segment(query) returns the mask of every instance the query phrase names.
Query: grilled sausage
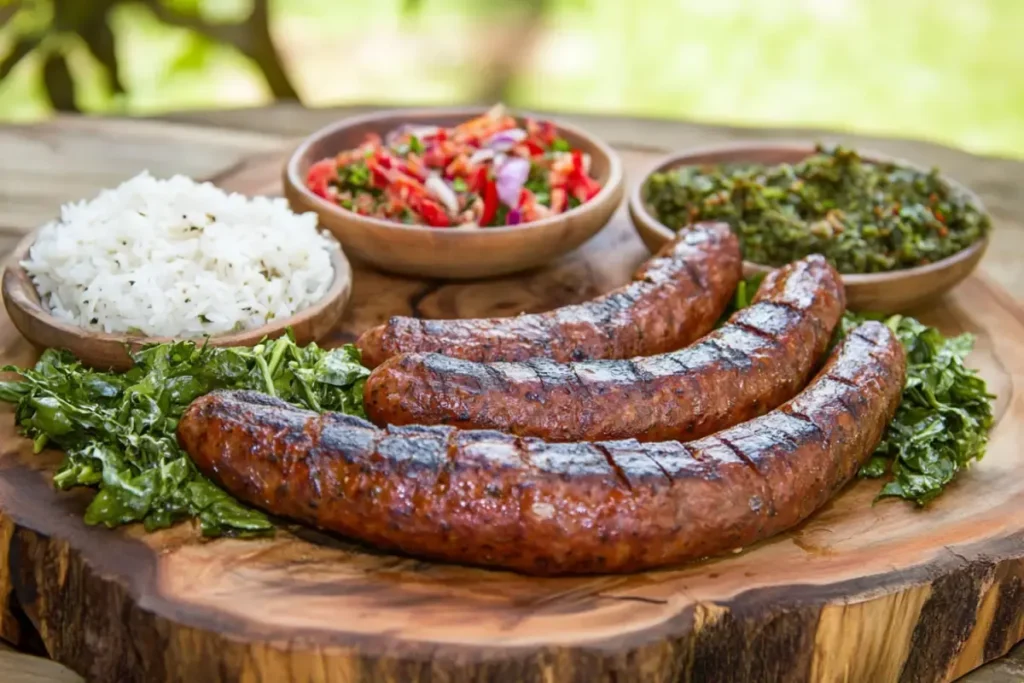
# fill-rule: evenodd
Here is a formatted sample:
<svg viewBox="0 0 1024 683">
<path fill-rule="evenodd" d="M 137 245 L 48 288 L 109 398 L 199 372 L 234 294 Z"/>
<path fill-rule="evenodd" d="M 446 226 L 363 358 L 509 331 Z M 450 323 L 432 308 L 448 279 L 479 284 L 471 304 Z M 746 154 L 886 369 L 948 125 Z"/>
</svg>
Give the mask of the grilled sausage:
<svg viewBox="0 0 1024 683">
<path fill-rule="evenodd" d="M 627 360 L 605 360 L 561 364 L 543 358 L 518 363 L 481 364 L 431 353 L 395 356 L 376 368 L 368 379 L 364 396 L 366 410 L 372 421 L 380 425 L 445 424 L 462 428 L 496 429 L 521 436 L 533 436 L 552 441 L 591 441 L 627 438 L 652 441 L 696 439 L 764 413 L 794 396 L 806 383 L 824 353 L 845 306 L 841 276 L 818 254 L 773 271 L 762 283 L 751 306 L 736 313 L 729 322 L 688 348 L 657 356 Z"/>
<path fill-rule="evenodd" d="M 519 361 L 541 356 L 558 361 L 629 357 L 659 353 L 683 347 L 709 331 L 724 310 L 742 275 L 742 261 L 738 240 L 725 223 L 703 223 L 683 231 L 636 272 L 631 283 L 591 301 L 542 313 L 490 319 L 430 320 L 394 316 L 387 323 L 367 331 L 356 342 L 368 367 L 374 367 L 389 357 L 407 352 L 443 352 L 450 356 L 476 361 Z"/>
<path fill-rule="evenodd" d="M 851 332 L 806 391 L 774 412 L 692 443 L 642 443 L 632 440 L 597 443 L 552 443 L 489 431 L 465 431 L 443 426 L 378 428 L 358 418 L 336 414 L 319 415 L 287 406 L 278 400 L 246 392 L 213 393 L 194 401 L 179 423 L 179 440 L 201 470 L 237 497 L 268 511 L 383 547 L 433 559 L 511 569 L 541 575 L 638 571 L 683 562 L 745 546 L 788 529 L 812 513 L 849 480 L 872 452 L 898 405 L 906 371 L 902 347 L 887 326 L 870 321 Z"/>
</svg>

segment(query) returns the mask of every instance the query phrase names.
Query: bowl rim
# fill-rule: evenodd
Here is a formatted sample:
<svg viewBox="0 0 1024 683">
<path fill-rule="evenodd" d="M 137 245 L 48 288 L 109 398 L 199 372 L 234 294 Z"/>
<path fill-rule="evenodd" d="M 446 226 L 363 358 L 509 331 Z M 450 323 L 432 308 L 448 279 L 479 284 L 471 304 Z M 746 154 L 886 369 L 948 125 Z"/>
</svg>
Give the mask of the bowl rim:
<svg viewBox="0 0 1024 683">
<path fill-rule="evenodd" d="M 340 245 L 332 239 L 330 254 L 333 276 L 331 283 L 322 297 L 291 315 L 256 327 L 230 332 L 197 337 L 132 335 L 127 333 L 113 333 L 87 328 L 64 321 L 56 317 L 44 306 L 30 275 L 21 264 L 38 238 L 39 228 L 27 234 L 5 260 L 0 280 L 5 306 L 11 305 L 16 306 L 27 314 L 52 328 L 68 335 L 103 343 L 133 346 L 184 341 L 220 346 L 249 346 L 248 340 L 254 337 L 262 338 L 287 328 L 305 320 L 313 309 L 325 306 L 339 297 L 345 295 L 345 290 L 351 288 L 352 280 L 351 266 Z M 12 288 L 9 283 L 14 275 L 20 275 L 32 290 L 32 294 L 25 292 L 23 287 Z"/>
<path fill-rule="evenodd" d="M 627 201 L 629 211 L 635 227 L 642 222 L 643 227 L 662 235 L 669 241 L 677 234 L 660 221 L 648 209 L 642 191 L 650 177 L 655 173 L 687 166 L 696 166 L 701 164 L 686 162 L 686 158 L 716 154 L 757 151 L 804 152 L 813 153 L 817 143 L 813 141 L 759 139 L 702 146 L 666 154 L 647 166 L 630 191 Z M 991 237 L 991 229 L 987 235 L 957 252 L 937 261 L 920 266 L 876 273 L 841 273 L 843 280 L 847 285 L 874 284 L 926 275 L 944 270 L 962 261 L 972 258 L 977 251 L 986 249 Z M 896 163 L 921 172 L 931 172 L 928 168 L 907 160 L 870 149 L 857 147 L 856 151 L 862 158 L 871 161 Z M 981 199 L 973 190 L 940 171 L 939 177 L 957 191 L 964 194 L 984 213 L 991 216 Z M 759 272 L 770 272 L 775 266 L 744 260 L 745 268 Z"/>
<path fill-rule="evenodd" d="M 586 140 L 608 160 L 608 178 L 597 195 L 576 207 L 560 214 L 513 226 L 498 226 L 470 230 L 412 225 L 362 215 L 334 204 L 310 191 L 298 172 L 299 162 L 313 144 L 344 129 L 394 116 L 420 117 L 424 118 L 461 115 L 472 116 L 484 113 L 492 107 L 483 106 L 464 106 L 460 107 L 446 107 L 388 108 L 340 119 L 324 126 L 305 137 L 288 157 L 284 167 L 284 181 L 307 202 L 313 211 L 329 211 L 342 218 L 370 226 L 431 235 L 508 234 L 554 226 L 570 217 L 579 215 L 612 198 L 624 181 L 623 163 L 611 145 L 591 133 L 571 124 L 565 124 L 553 117 L 549 118 L 559 129 Z M 511 114 L 520 120 L 526 113 L 523 109 Z"/>
</svg>

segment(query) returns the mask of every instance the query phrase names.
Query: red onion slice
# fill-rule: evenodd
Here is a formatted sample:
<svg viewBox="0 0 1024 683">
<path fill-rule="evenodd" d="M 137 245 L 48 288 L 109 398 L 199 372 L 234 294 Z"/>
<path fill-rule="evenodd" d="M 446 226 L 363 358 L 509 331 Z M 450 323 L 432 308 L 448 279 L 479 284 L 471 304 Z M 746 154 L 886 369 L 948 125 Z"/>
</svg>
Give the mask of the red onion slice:
<svg viewBox="0 0 1024 683">
<path fill-rule="evenodd" d="M 518 205 L 521 191 L 530 173 L 530 162 L 525 159 L 517 157 L 511 157 L 501 165 L 497 172 L 496 182 L 498 195 L 502 202 L 510 208 L 515 209 Z"/>
<path fill-rule="evenodd" d="M 425 188 L 444 205 L 449 215 L 455 215 L 458 211 L 458 199 L 455 193 L 445 182 L 440 176 L 435 173 L 430 175 L 425 182 Z"/>
<path fill-rule="evenodd" d="M 527 137 L 526 131 L 519 128 L 513 128 L 496 133 L 487 140 L 485 146 L 496 151 L 506 152 Z"/>
<path fill-rule="evenodd" d="M 495 152 L 493 149 L 483 148 L 477 150 L 469 157 L 468 162 L 469 164 L 474 165 L 493 159 L 495 156 Z"/>
</svg>

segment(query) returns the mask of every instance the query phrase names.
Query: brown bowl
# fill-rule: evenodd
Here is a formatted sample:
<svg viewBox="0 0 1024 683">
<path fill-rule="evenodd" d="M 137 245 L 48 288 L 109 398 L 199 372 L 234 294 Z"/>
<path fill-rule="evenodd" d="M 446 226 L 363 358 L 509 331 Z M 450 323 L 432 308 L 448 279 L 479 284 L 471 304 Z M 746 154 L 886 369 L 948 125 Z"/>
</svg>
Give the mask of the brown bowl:
<svg viewBox="0 0 1024 683">
<path fill-rule="evenodd" d="M 577 128 L 558 124 L 559 133 L 571 144 L 591 156 L 591 172 L 602 185 L 600 193 L 591 200 L 563 214 L 515 226 L 474 229 L 441 229 L 410 225 L 359 215 L 317 196 L 306 187 L 305 178 L 310 166 L 317 161 L 361 144 L 368 133 L 385 134 L 403 124 L 452 126 L 483 113 L 486 108 L 474 108 L 385 111 L 343 120 L 314 133 L 299 145 L 286 163 L 283 173 L 284 193 L 295 212 L 316 211 L 322 225 L 332 232 L 349 254 L 381 269 L 405 275 L 449 279 L 467 279 L 501 275 L 536 267 L 578 247 L 604 226 L 618 206 L 623 194 L 623 171 L 620 159 L 608 145 Z"/>
<path fill-rule="evenodd" d="M 985 237 L 962 251 L 939 261 L 919 267 L 874 274 L 843 274 L 849 309 L 853 310 L 892 313 L 907 311 L 936 299 L 968 276 L 975 268 L 985 252 L 989 239 Z M 705 148 L 671 155 L 656 164 L 631 191 L 628 201 L 630 217 L 639 235 L 650 250 L 655 251 L 675 236 L 674 232 L 655 218 L 653 212 L 643 199 L 643 189 L 652 174 L 685 166 L 742 163 L 778 164 L 798 162 L 814 153 L 814 145 L 809 143 L 745 142 Z M 860 151 L 865 159 L 877 161 L 893 161 L 912 168 L 925 169 L 905 161 L 874 152 Z M 963 193 L 984 212 L 983 204 L 976 194 L 950 178 L 943 176 L 944 180 L 958 191 Z M 768 272 L 772 267 L 744 261 L 744 273 Z"/>
<path fill-rule="evenodd" d="M 59 348 L 69 350 L 86 365 L 98 369 L 128 370 L 132 364 L 126 348 L 134 350 L 145 344 L 175 341 L 172 337 L 151 337 L 123 334 L 113 334 L 86 329 L 58 319 L 42 306 L 40 298 L 29 275 L 20 265 L 37 236 L 33 232 L 16 247 L 4 271 L 1 286 L 5 306 L 11 320 L 22 335 L 38 348 Z M 294 315 L 259 327 L 233 333 L 210 336 L 208 343 L 216 347 L 253 346 L 263 339 L 281 337 L 290 326 L 299 344 L 307 344 L 324 336 L 340 319 L 351 292 L 352 277 L 350 264 L 339 247 L 332 252 L 333 283 L 320 301 Z"/>
</svg>

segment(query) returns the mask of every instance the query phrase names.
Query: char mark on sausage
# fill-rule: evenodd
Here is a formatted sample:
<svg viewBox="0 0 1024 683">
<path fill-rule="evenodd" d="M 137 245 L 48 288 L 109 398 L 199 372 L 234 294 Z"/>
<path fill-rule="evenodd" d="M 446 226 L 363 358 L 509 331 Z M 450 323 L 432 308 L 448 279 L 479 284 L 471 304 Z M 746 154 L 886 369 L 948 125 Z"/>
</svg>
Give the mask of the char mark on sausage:
<svg viewBox="0 0 1024 683">
<path fill-rule="evenodd" d="M 179 440 L 202 471 L 236 496 L 267 511 L 380 546 L 431 559 L 508 569 L 539 575 L 631 572 L 676 564 L 743 547 L 786 530 L 807 517 L 841 488 L 871 454 L 898 405 L 905 377 L 904 350 L 887 326 L 869 321 L 843 341 L 811 384 L 797 397 L 768 414 L 691 443 L 624 440 L 599 443 L 552 443 L 490 431 L 465 431 L 445 426 L 378 428 L 361 419 L 335 414 L 318 415 L 246 392 L 220 392 L 201 397 L 190 406 L 179 425 Z"/>
<path fill-rule="evenodd" d="M 773 272 L 762 283 L 751 306 L 739 311 L 724 325 L 685 349 L 648 357 L 563 363 L 541 357 L 520 362 L 478 363 L 435 353 L 399 355 L 376 368 L 368 379 L 364 396 L 368 416 L 377 424 L 443 424 L 468 429 L 492 429 L 554 441 L 591 441 L 628 438 L 650 441 L 699 438 L 764 413 L 791 398 L 805 385 L 824 353 L 846 304 L 840 275 L 822 257 L 815 254 Z"/>
<path fill-rule="evenodd" d="M 520 361 L 535 357 L 545 357 L 564 362 L 591 359 L 622 358 L 659 353 L 683 347 L 709 331 L 725 308 L 743 272 L 738 240 L 725 223 L 702 223 L 685 230 L 649 260 L 634 275 L 632 283 L 586 303 L 559 308 L 549 312 L 494 319 L 426 320 L 399 316 L 364 333 L 356 343 L 370 368 L 397 354 L 415 352 L 441 352 L 454 357 L 477 361 Z"/>
</svg>

